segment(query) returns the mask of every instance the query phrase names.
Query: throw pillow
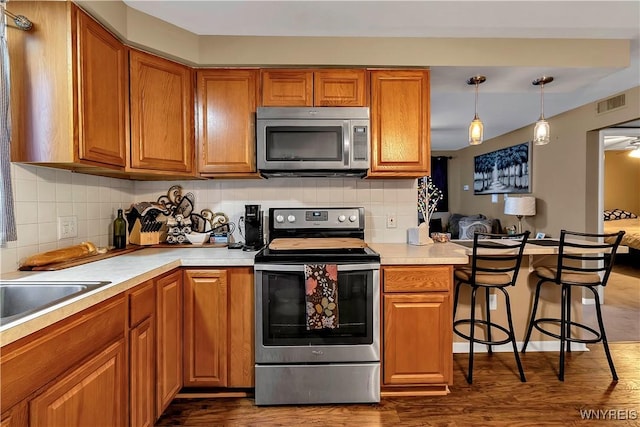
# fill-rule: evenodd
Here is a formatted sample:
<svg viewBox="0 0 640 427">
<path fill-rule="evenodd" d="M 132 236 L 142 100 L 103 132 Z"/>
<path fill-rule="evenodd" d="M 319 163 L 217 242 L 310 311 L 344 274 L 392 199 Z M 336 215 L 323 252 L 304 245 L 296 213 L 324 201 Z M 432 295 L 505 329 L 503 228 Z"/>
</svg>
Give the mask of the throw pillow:
<svg viewBox="0 0 640 427">
<path fill-rule="evenodd" d="M 611 220 L 628 219 L 638 218 L 634 213 L 624 210 L 620 209 L 615 209 L 611 210 L 604 210 L 604 220 L 607 221 Z"/>
<path fill-rule="evenodd" d="M 459 223 L 459 239 L 473 240 L 475 232 L 490 233 L 492 232 L 492 220 L 475 219 L 471 219 L 463 218 Z"/>
</svg>

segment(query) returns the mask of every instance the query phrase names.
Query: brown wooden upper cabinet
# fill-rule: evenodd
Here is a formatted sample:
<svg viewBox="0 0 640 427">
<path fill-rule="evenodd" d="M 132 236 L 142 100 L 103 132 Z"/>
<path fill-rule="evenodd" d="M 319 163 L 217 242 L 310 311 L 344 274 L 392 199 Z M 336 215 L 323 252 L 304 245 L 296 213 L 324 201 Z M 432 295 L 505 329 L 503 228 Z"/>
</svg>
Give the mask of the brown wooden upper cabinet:
<svg viewBox="0 0 640 427">
<path fill-rule="evenodd" d="M 28 16 L 35 24 L 37 32 L 9 31 L 8 36 L 11 61 L 12 108 L 12 162 L 40 162 L 70 168 L 88 165 L 123 170 L 125 166 L 128 131 L 128 83 L 126 46 L 71 2 L 47 2 L 13 1 L 6 7 L 15 14 Z"/>
<path fill-rule="evenodd" d="M 205 69 L 197 71 L 196 76 L 198 122 L 197 127 L 198 172 L 204 176 L 227 176 L 256 173 L 255 141 L 255 114 L 259 95 L 258 88 L 259 70 L 243 69 Z"/>
<path fill-rule="evenodd" d="M 371 165 L 368 177 L 393 178 L 419 177 L 430 174 L 430 111 L 429 107 L 430 99 L 429 70 L 377 70 L 370 73 L 371 89 Z"/>
<path fill-rule="evenodd" d="M 131 159 L 130 166 L 133 171 L 143 171 L 151 173 L 177 173 L 187 175 L 194 175 L 194 94 L 193 71 L 188 67 L 178 63 L 146 53 L 131 49 L 130 54 L 130 103 L 131 125 Z"/>
<path fill-rule="evenodd" d="M 327 69 L 317 70 L 295 69 L 262 69 L 261 73 L 262 79 L 262 106 L 364 106 L 368 105 L 367 75 L 365 69 Z"/>
</svg>

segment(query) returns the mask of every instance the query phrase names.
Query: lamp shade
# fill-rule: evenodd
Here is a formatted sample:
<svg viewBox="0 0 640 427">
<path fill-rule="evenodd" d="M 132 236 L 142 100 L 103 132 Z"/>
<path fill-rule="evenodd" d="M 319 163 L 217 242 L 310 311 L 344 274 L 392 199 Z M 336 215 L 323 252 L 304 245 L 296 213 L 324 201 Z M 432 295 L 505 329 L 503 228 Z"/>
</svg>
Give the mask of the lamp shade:
<svg viewBox="0 0 640 427">
<path fill-rule="evenodd" d="M 532 216 L 536 214 L 536 201 L 535 197 L 525 196 L 527 197 L 510 197 L 506 199 L 505 204 L 504 210 L 504 214 L 510 215 L 523 216 Z"/>
</svg>

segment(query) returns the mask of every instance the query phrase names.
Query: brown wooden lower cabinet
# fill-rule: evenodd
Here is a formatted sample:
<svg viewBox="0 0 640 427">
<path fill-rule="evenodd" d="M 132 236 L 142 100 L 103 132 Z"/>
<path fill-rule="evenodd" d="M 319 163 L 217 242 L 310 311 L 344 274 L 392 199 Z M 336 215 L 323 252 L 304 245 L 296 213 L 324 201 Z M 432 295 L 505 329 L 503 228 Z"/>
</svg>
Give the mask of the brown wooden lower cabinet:
<svg viewBox="0 0 640 427">
<path fill-rule="evenodd" d="M 129 401 L 129 427 L 152 427 L 155 420 L 155 381 L 156 377 L 155 356 L 155 313 L 156 307 L 155 300 L 156 292 L 153 280 L 149 280 L 128 292 L 129 310 L 129 382 L 130 386 Z"/>
<path fill-rule="evenodd" d="M 253 387 L 253 369 L 254 365 L 253 342 L 253 268 L 239 268 L 185 270 L 184 305 L 185 332 L 184 346 L 184 385 L 188 387 Z"/>
<path fill-rule="evenodd" d="M 188 387 L 196 386 L 219 387 L 227 387 L 227 305 L 228 283 L 226 270 L 185 270 L 184 275 L 184 328 L 185 332 L 184 343 L 184 385 Z"/>
<path fill-rule="evenodd" d="M 24 401 L 7 411 L 3 410 L 2 420 L 0 423 L 0 427 L 24 427 L 28 426 L 28 408 L 27 401 Z"/>
<path fill-rule="evenodd" d="M 450 292 L 453 278 L 451 266 L 390 266 L 382 268 L 384 293 L 382 302 L 383 308 L 383 395 L 386 390 L 390 394 L 404 387 L 403 394 L 418 393 L 421 386 L 425 390 L 441 390 L 444 394 L 452 381 L 453 356 L 452 351 L 452 312 Z"/>
<path fill-rule="evenodd" d="M 182 273 L 179 269 L 155 280 L 156 290 L 156 401 L 156 418 L 158 418 L 170 403 L 181 388 L 183 383 L 182 370 L 183 356 L 182 289 Z"/>
<path fill-rule="evenodd" d="M 3 347 L 0 357 L 2 427 L 31 426 L 124 426 L 128 424 L 127 418 L 128 378 L 126 362 L 126 304 L 122 294 L 15 342 Z"/>
<path fill-rule="evenodd" d="M 112 344 L 101 352 L 80 365 L 77 369 L 62 378 L 30 402 L 29 415 L 29 425 L 33 427 L 68 426 L 102 426 L 106 427 L 127 425 L 126 416 L 126 396 L 127 392 L 125 343 L 123 339 Z"/>
</svg>

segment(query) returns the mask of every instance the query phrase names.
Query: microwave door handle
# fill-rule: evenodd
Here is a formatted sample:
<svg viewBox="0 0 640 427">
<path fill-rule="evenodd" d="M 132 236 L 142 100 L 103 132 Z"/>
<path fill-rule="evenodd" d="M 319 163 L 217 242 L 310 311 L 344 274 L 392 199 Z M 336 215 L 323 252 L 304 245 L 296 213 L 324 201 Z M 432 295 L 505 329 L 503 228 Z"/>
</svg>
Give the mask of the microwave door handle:
<svg viewBox="0 0 640 427">
<path fill-rule="evenodd" d="M 350 160 L 351 130 L 350 121 L 344 121 L 342 125 L 343 141 L 344 141 L 343 146 L 343 157 L 344 165 L 347 169 L 350 165 Z"/>
</svg>

